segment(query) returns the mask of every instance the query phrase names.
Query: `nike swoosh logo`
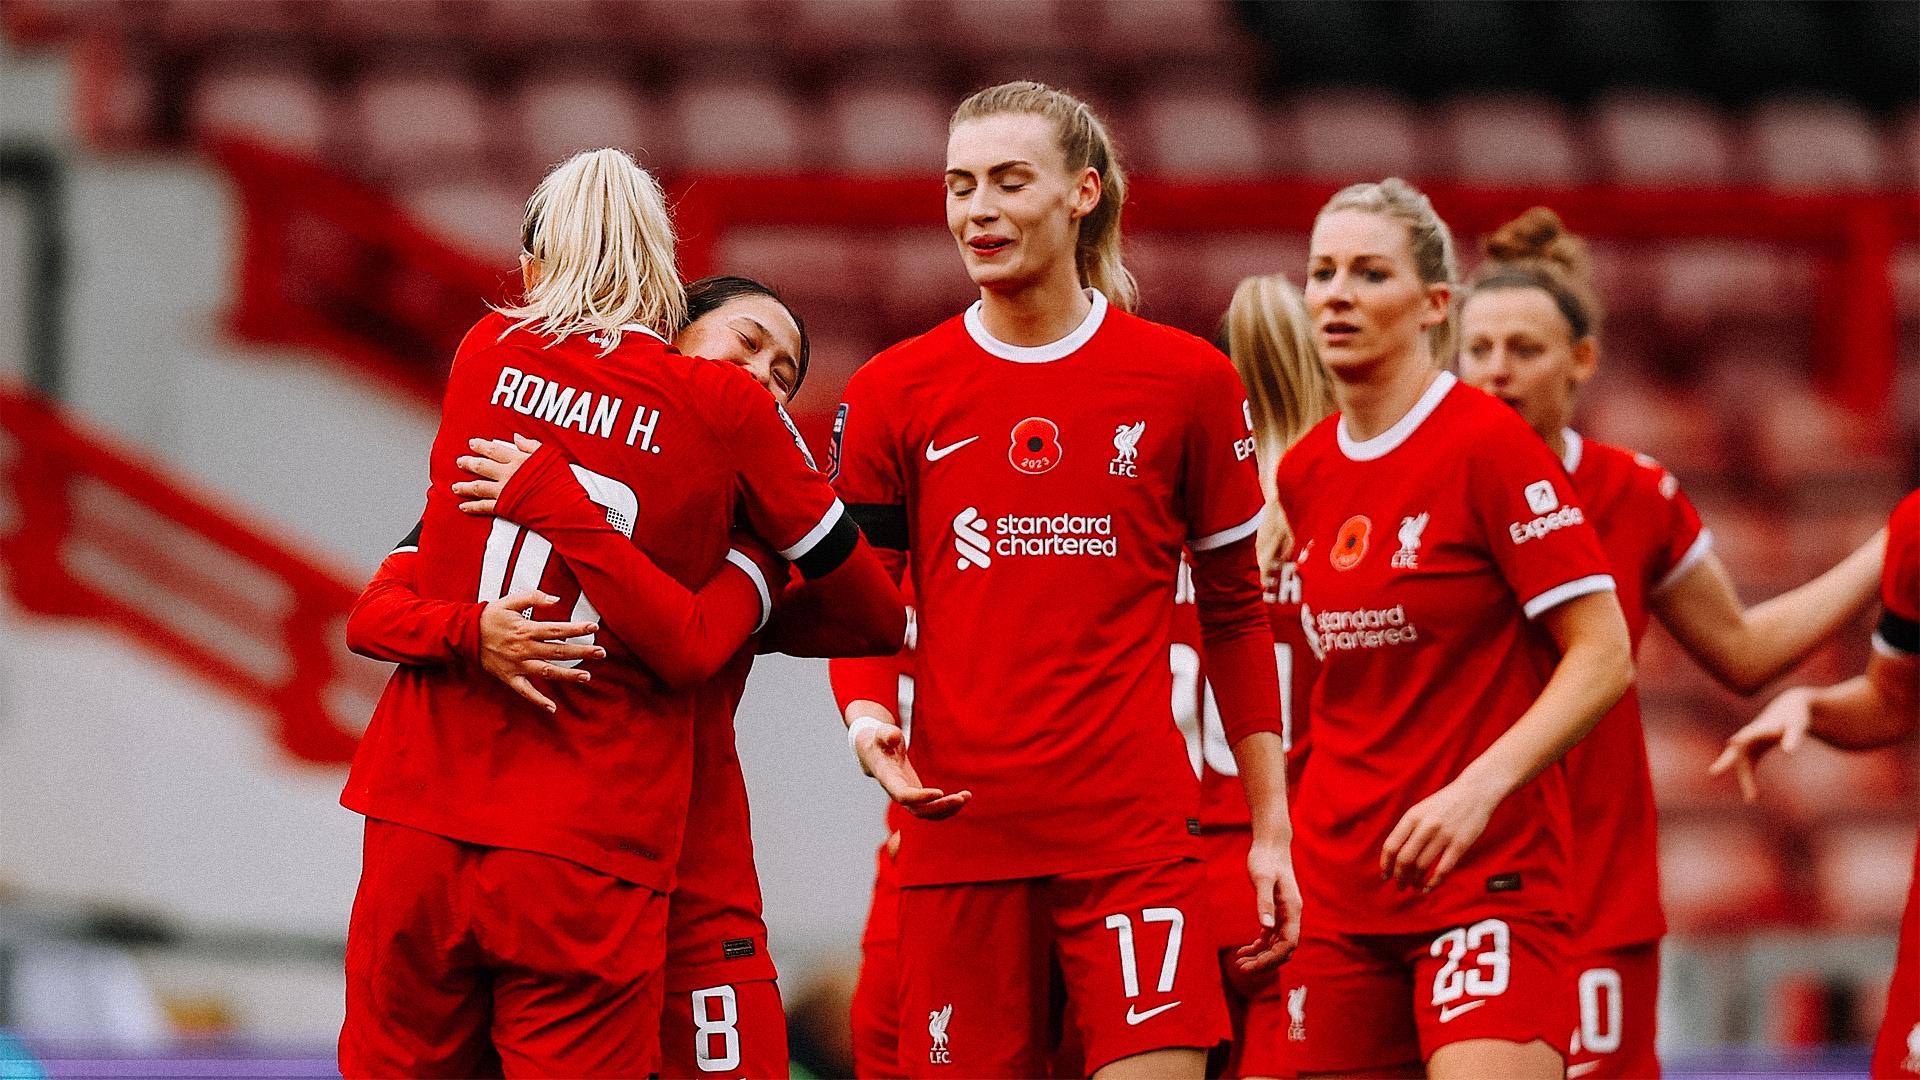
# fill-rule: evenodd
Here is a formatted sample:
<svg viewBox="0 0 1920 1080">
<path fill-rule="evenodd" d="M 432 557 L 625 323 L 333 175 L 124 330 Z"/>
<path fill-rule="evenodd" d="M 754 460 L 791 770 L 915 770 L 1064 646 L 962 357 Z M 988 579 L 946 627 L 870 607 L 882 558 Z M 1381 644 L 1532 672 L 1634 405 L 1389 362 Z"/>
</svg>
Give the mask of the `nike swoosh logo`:
<svg viewBox="0 0 1920 1080">
<path fill-rule="evenodd" d="M 1130 1006 L 1126 1015 L 1126 1020 L 1129 1025 L 1137 1025 L 1157 1015 L 1180 1005 L 1182 1002 L 1177 1000 L 1142 1012 L 1136 1012 L 1135 1008 Z"/>
<path fill-rule="evenodd" d="M 980 436 L 974 436 L 946 446 L 936 448 L 935 444 L 930 440 L 925 451 L 926 461 L 935 462 L 977 440 Z"/>
<path fill-rule="evenodd" d="M 1465 1003 L 1457 1006 L 1447 1007 L 1442 1007 L 1439 1012 L 1439 1023 L 1446 1023 L 1464 1013 L 1488 1004 L 1487 1000 L 1483 999 Z"/>
<path fill-rule="evenodd" d="M 1566 1074 L 1569 1080 L 1575 1080 L 1597 1070 L 1603 1062 L 1595 1060 L 1571 1065 L 1566 1068 Z"/>
</svg>

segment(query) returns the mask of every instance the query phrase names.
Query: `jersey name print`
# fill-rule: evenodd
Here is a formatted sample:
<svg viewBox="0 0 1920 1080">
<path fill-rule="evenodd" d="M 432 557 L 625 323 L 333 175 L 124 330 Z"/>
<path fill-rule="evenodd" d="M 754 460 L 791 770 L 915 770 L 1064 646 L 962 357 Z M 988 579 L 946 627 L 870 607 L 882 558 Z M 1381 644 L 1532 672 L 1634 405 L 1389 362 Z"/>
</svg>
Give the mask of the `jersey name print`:
<svg viewBox="0 0 1920 1080">
<path fill-rule="evenodd" d="M 1278 494 L 1294 529 L 1305 634 L 1322 667 L 1311 702 L 1311 756 L 1296 797 L 1296 857 L 1306 904 L 1327 930 L 1343 933 L 1409 933 L 1509 914 L 1563 916 L 1569 818 L 1563 775 L 1553 767 L 1506 799 L 1454 873 L 1430 895 L 1379 880 L 1380 848 L 1406 810 L 1456 777 L 1530 706 L 1551 673 L 1557 655 L 1549 635 L 1529 620 L 1572 598 L 1613 587 L 1609 571 L 1559 461 L 1509 408 L 1443 373 L 1403 421 L 1364 443 L 1347 438 L 1338 415 L 1316 427 L 1285 455 L 1278 471 Z"/>
<path fill-rule="evenodd" d="M 429 599 L 484 602 L 535 585 L 561 601 L 535 614 L 540 619 L 594 619 L 608 657 L 591 663 L 592 682 L 550 685 L 558 712 L 544 717 L 501 683 L 471 667 L 401 668 L 393 675 L 369 726 L 341 799 L 348 809 L 457 840 L 549 854 L 662 891 L 671 886 L 688 801 L 695 692 L 665 686 L 621 640 L 648 613 L 599 608 L 580 582 L 605 568 L 570 565 L 543 536 L 506 520 L 463 514 L 450 486 L 467 477 L 455 464 L 473 438 L 533 437 L 556 449 L 617 530 L 680 583 L 697 587 L 722 567 L 736 515 L 801 568 L 823 573 L 851 553 L 857 534 L 825 480 L 808 467 L 765 392 L 734 367 L 683 356 L 638 326 L 607 357 L 584 335 L 555 343 L 494 314 L 477 323 L 457 351 L 429 464 L 431 484 L 420 536 L 419 593 Z"/>
<path fill-rule="evenodd" d="M 1251 535 L 1261 503 L 1254 471 L 1234 450 L 1246 434 L 1239 383 L 1225 357 L 1198 339 L 1110 308 L 1098 294 L 1083 329 L 1054 346 L 1020 350 L 991 340 L 964 315 L 881 354 L 855 374 L 847 389 L 839 490 L 874 538 L 892 536 L 907 549 L 920 613 L 912 757 L 924 783 L 974 795 L 963 812 L 943 822 L 906 821 L 900 859 L 902 882 L 911 885 L 1014 878 L 1110 867 L 1190 854 L 1198 787 L 1172 713 L 1168 652 L 1172 591 L 1183 545 L 1204 551 Z"/>
</svg>

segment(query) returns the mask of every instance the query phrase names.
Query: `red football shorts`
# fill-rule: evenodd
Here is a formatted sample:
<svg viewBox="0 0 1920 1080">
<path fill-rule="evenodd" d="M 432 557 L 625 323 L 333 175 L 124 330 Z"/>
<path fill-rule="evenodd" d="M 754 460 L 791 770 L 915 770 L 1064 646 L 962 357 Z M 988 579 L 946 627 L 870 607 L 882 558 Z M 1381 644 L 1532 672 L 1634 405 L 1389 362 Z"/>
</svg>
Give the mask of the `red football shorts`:
<svg viewBox="0 0 1920 1080">
<path fill-rule="evenodd" d="M 862 956 L 851 1007 L 851 1021 L 855 1076 L 862 1079 L 903 1077 L 899 1063 L 900 1037 L 899 964 L 899 914 L 900 892 L 894 860 L 884 843 L 879 847 L 872 903 L 861 944 Z"/>
<path fill-rule="evenodd" d="M 1223 1077 L 1273 1077 L 1290 1075 L 1284 1060 L 1286 1019 L 1276 969 L 1250 975 L 1241 973 L 1233 964 L 1237 951 L 1260 937 L 1254 891 L 1246 868 L 1251 841 L 1251 829 L 1241 828 L 1204 832 L 1202 840 L 1216 954 L 1231 1028 L 1231 1043 L 1210 1062 L 1209 1075 Z"/>
<path fill-rule="evenodd" d="M 1655 1048 L 1660 971 L 1659 943 L 1649 943 L 1580 956 L 1570 969 L 1576 973 L 1575 997 L 1578 1016 L 1566 1061 L 1569 1080 L 1652 1080 L 1662 1074 Z"/>
<path fill-rule="evenodd" d="M 1209 1050 L 1227 1035 L 1219 976 L 1206 919 L 1203 865 L 1197 860 L 1172 860 L 1115 869 L 1016 880 L 902 888 L 900 906 L 900 1063 L 906 1076 L 1027 1077 L 1048 1075 L 1062 1040 L 1078 1044 L 1084 1076 L 1116 1060 L 1153 1050 L 1186 1047 Z"/>
<path fill-rule="evenodd" d="M 350 917 L 346 957 L 346 1015 L 339 1042 L 340 1068 L 346 1077 L 645 1076 L 657 1070 L 667 896 L 560 858 L 461 842 L 372 818 L 366 822 L 362 875 Z"/>
<path fill-rule="evenodd" d="M 748 1080 L 784 1080 L 790 1072 L 785 1014 L 775 981 L 755 980 L 667 994 L 660 1025 L 661 1076 L 670 1080 L 707 1077 L 717 1074 Z"/>
<path fill-rule="evenodd" d="M 1908 1080 L 1920 1075 L 1920 852 L 1916 852 L 1915 881 L 1911 887 L 1898 941 L 1895 968 L 1890 986 L 1887 1010 L 1876 1041 L 1870 1069 L 1871 1076 L 1877 1080 L 1896 1078 Z"/>
<path fill-rule="evenodd" d="M 1477 1038 L 1525 1043 L 1540 1040 L 1562 1053 L 1574 1015 L 1571 981 L 1566 978 L 1567 931 L 1563 924 L 1531 918 L 1488 918 L 1437 933 L 1370 935 L 1316 934 L 1310 913 L 1301 944 L 1281 970 L 1287 1062 L 1299 1073 L 1366 1071 L 1424 1062 L 1440 1047 Z"/>
</svg>

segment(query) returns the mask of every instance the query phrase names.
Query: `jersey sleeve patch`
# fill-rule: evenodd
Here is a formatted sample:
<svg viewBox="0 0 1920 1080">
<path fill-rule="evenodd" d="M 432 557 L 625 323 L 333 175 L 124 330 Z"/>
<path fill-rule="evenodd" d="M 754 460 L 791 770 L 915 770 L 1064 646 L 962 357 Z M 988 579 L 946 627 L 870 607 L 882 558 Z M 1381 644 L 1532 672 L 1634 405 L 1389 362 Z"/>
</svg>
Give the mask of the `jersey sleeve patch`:
<svg viewBox="0 0 1920 1080">
<path fill-rule="evenodd" d="M 1532 619 L 1570 600 L 1589 594 L 1616 590 L 1616 583 L 1612 576 L 1607 574 L 1596 574 L 1573 580 L 1545 591 L 1527 601 L 1523 606 L 1526 617 Z"/>
</svg>

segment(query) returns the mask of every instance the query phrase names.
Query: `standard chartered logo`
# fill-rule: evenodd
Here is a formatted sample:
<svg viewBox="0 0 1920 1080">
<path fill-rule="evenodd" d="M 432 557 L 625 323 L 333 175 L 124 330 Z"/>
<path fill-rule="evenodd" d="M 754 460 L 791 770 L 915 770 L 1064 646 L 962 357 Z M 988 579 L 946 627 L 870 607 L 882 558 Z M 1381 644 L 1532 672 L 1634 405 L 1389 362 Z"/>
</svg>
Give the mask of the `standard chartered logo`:
<svg viewBox="0 0 1920 1080">
<path fill-rule="evenodd" d="M 990 565 L 989 542 L 985 523 L 976 508 L 968 507 L 953 519 L 954 541 L 958 555 L 957 566 L 963 571 L 972 567 L 985 568 Z"/>
<path fill-rule="evenodd" d="M 1087 515 L 1071 514 L 1037 515 L 1004 514 L 989 520 L 975 507 L 967 507 L 951 520 L 958 569 L 988 568 L 995 557 L 1037 557 L 1060 556 L 1116 557 L 1119 549 L 1112 515 Z"/>
</svg>

